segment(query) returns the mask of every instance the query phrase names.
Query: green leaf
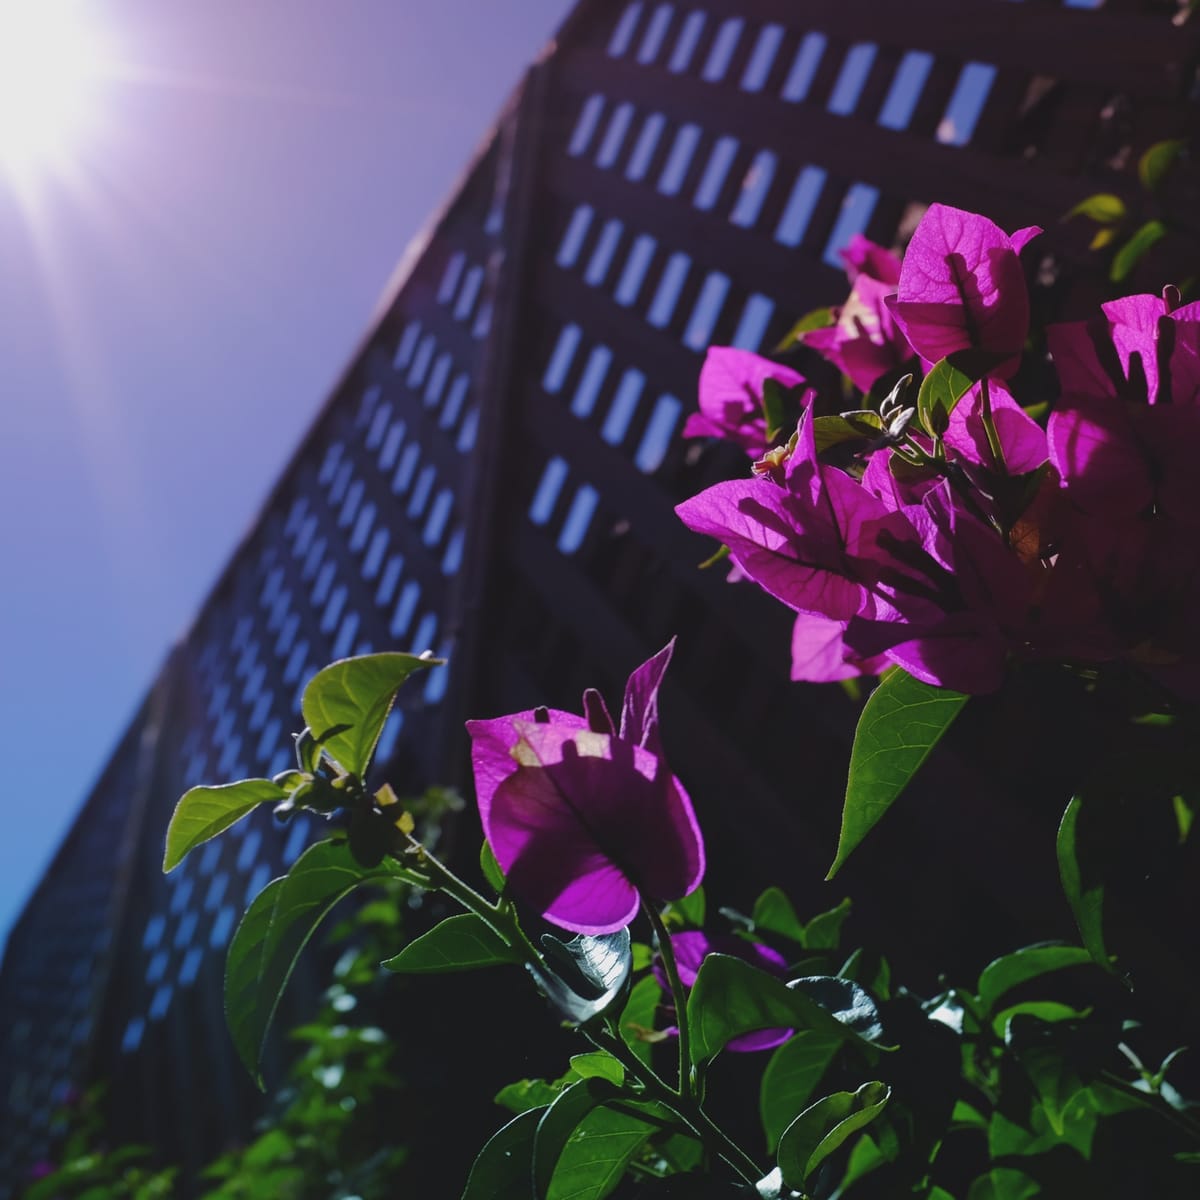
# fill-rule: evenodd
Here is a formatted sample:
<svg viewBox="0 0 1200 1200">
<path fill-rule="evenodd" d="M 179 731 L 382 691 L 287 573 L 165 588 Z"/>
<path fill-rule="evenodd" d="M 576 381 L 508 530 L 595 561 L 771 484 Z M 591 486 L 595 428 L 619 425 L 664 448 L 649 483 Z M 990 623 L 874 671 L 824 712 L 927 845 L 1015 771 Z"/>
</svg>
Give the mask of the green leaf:
<svg viewBox="0 0 1200 1200">
<path fill-rule="evenodd" d="M 1057 1001 L 1027 1001 L 1006 1007 L 995 1015 L 992 1022 L 993 1031 L 1001 1040 L 1005 1038 L 1009 1023 L 1014 1017 L 1023 1016 L 1034 1017 L 1043 1022 L 1052 1023 L 1069 1020 L 1082 1020 L 1091 1014 L 1091 1008 L 1080 1010 Z"/>
<path fill-rule="evenodd" d="M 1160 220 L 1151 220 L 1139 227 L 1125 244 L 1115 254 L 1110 266 L 1109 277 L 1114 282 L 1122 282 L 1134 269 L 1151 247 L 1166 236 L 1167 228 Z"/>
<path fill-rule="evenodd" d="M 950 358 L 944 358 L 934 365 L 923 380 L 917 398 L 918 419 L 923 427 L 934 436 L 942 436 L 948 428 L 950 415 L 963 395 L 969 390 L 976 380 L 969 374 L 956 368 Z"/>
<path fill-rule="evenodd" d="M 804 943 L 808 950 L 835 950 L 839 944 L 842 926 L 852 910 L 850 898 L 844 898 L 835 908 L 812 918 L 806 925 Z"/>
<path fill-rule="evenodd" d="M 773 378 L 768 377 L 763 380 L 761 403 L 768 441 L 773 442 L 778 436 L 784 424 L 786 399 L 789 390 Z"/>
<path fill-rule="evenodd" d="M 348 772 L 361 778 L 365 775 L 397 690 L 416 671 L 439 664 L 443 661 L 394 651 L 339 660 L 323 669 L 305 687 L 302 703 L 303 716 L 308 726 L 322 742 L 322 749 Z M 345 726 L 342 731 L 323 738 L 329 730 Z"/>
<path fill-rule="evenodd" d="M 832 878 L 850 855 L 898 797 L 966 703 L 967 695 L 927 684 L 898 669 L 886 676 L 868 699 L 859 720 L 851 755 L 848 781 L 837 853 L 826 879 Z"/>
<path fill-rule="evenodd" d="M 821 453 L 833 446 L 849 442 L 874 441 L 882 436 L 884 428 L 882 419 L 877 413 L 863 410 L 836 415 L 821 416 L 813 418 L 814 441 L 817 452 Z"/>
<path fill-rule="evenodd" d="M 785 1181 L 790 1187 L 800 1189 L 811 1173 L 853 1134 L 868 1124 L 882 1111 L 890 1096 L 890 1088 L 882 1082 L 874 1081 L 863 1084 L 855 1093 L 838 1092 L 819 1100 L 794 1120 L 783 1133 L 779 1143 L 778 1161 Z"/>
<path fill-rule="evenodd" d="M 262 803 L 282 801 L 287 794 L 281 787 L 267 779 L 249 779 L 224 785 L 193 787 L 182 796 L 176 807 L 167 830 L 163 869 L 165 874 L 178 865 L 189 851 L 227 829 Z"/>
<path fill-rule="evenodd" d="M 531 1175 L 534 1138 L 544 1109 L 534 1107 L 519 1115 L 497 1132 L 486 1144 L 474 1162 L 461 1200 L 497 1200 L 501 1197 L 525 1198 L 532 1195 Z"/>
<path fill-rule="evenodd" d="M 369 870 L 357 864 L 344 842 L 325 841 L 309 847 L 294 863 L 288 874 L 269 883 L 256 897 L 237 928 L 229 948 L 225 976 L 225 1005 L 226 1017 L 238 1054 L 260 1088 L 263 1084 L 259 1065 L 262 1044 L 298 956 L 323 918 L 338 901 L 363 882 L 398 875 L 401 871 L 384 866 Z"/>
<path fill-rule="evenodd" d="M 829 327 L 835 323 L 833 309 L 829 307 L 814 309 L 799 319 L 775 348 L 775 353 L 781 353 L 788 350 L 801 340 L 803 334 L 812 330 Z"/>
<path fill-rule="evenodd" d="M 755 902 L 751 918 L 756 930 L 773 933 L 805 945 L 805 927 L 799 919 L 789 898 L 780 888 L 774 886 L 765 890 Z"/>
<path fill-rule="evenodd" d="M 652 1043 L 644 1036 L 653 1030 L 656 1011 L 662 998 L 662 988 L 654 976 L 650 975 L 640 980 L 632 989 L 620 1018 L 619 1026 L 622 1037 L 631 1050 L 644 1064 L 649 1065 L 652 1054 Z"/>
<path fill-rule="evenodd" d="M 579 935 L 566 942 L 550 934 L 543 934 L 540 941 L 546 968 L 529 963 L 529 968 L 542 992 L 557 1009 L 562 1017 L 573 1024 L 581 1025 L 599 1016 L 617 1001 L 627 986 L 632 966 L 629 931 L 627 927 L 611 934 Z"/>
<path fill-rule="evenodd" d="M 1086 198 L 1071 209 L 1066 215 L 1065 220 L 1080 214 L 1102 225 L 1112 225 L 1124 219 L 1126 214 L 1125 202 L 1117 195 L 1106 193 L 1097 193 Z"/>
<path fill-rule="evenodd" d="M 680 917 L 684 925 L 691 928 L 702 929 L 704 924 L 706 912 L 706 899 L 703 887 L 697 887 L 692 893 L 670 903 L 670 911 Z"/>
<path fill-rule="evenodd" d="M 1037 1183 L 1027 1175 L 1015 1168 L 995 1167 L 986 1174 L 977 1178 L 972 1185 L 968 1194 L 967 1200 L 1029 1200 L 1041 1194 L 1041 1189 Z"/>
<path fill-rule="evenodd" d="M 981 1003 L 989 1013 L 1001 996 L 1024 983 L 1048 973 L 1091 961 L 1089 953 L 1081 947 L 1048 944 L 1027 947 L 995 960 L 984 969 L 979 978 L 978 992 Z"/>
<path fill-rule="evenodd" d="M 557 1098 L 561 1091 L 561 1087 L 541 1079 L 524 1079 L 507 1085 L 494 1096 L 495 1103 L 515 1113 L 523 1113 L 535 1108 L 545 1108 Z"/>
<path fill-rule="evenodd" d="M 602 1200 L 615 1190 L 634 1156 L 656 1128 L 655 1124 L 642 1120 L 629 1112 L 600 1107 L 592 1110 L 575 1129 L 563 1147 L 546 1195 L 546 1200 Z M 507 1200 L 509 1193 L 497 1191 L 491 1194 L 495 1200 L 502 1196 Z M 513 1191 L 513 1197 L 523 1194 Z"/>
<path fill-rule="evenodd" d="M 620 1062 L 606 1051 L 594 1051 L 575 1055 L 570 1058 L 570 1066 L 580 1078 L 600 1078 L 620 1086 L 624 1080 L 624 1068 Z"/>
<path fill-rule="evenodd" d="M 546 1194 L 560 1156 L 568 1140 L 589 1113 L 606 1100 L 613 1098 L 617 1093 L 611 1082 L 605 1079 L 592 1077 L 583 1079 L 566 1088 L 544 1113 L 539 1123 L 534 1142 L 533 1165 L 533 1194 L 540 1198 Z"/>
<path fill-rule="evenodd" d="M 1058 830 L 1056 846 L 1060 877 L 1065 895 L 1079 931 L 1082 942 L 1094 961 L 1108 971 L 1113 969 L 1103 932 L 1104 885 L 1087 860 L 1080 834 L 1079 821 L 1084 802 L 1081 796 L 1074 796 L 1067 806 Z"/>
<path fill-rule="evenodd" d="M 1151 191 L 1156 191 L 1164 176 L 1187 146 L 1187 139 L 1168 139 L 1154 144 L 1139 158 L 1138 171 L 1139 178 L 1145 188 Z"/>
<path fill-rule="evenodd" d="M 447 918 L 408 945 L 396 955 L 384 961 L 381 965 L 392 972 L 416 974 L 431 974 L 460 971 L 523 962 L 522 956 L 504 942 L 501 937 L 476 913 L 464 913 Z"/>
<path fill-rule="evenodd" d="M 794 988 L 741 960 L 728 955 L 710 954 L 704 959 L 688 999 L 687 1012 L 692 1035 L 691 1046 L 693 1062 L 698 1065 L 711 1059 L 732 1039 L 744 1033 L 770 1028 L 788 1028 L 811 1031 L 823 1037 L 855 1044 L 873 1061 L 878 1051 L 823 1008 L 805 992 Z"/>
<path fill-rule="evenodd" d="M 842 1043 L 841 1039 L 821 1035 L 811 1031 L 801 1031 L 774 1052 L 764 1072 L 760 1087 L 759 1108 L 768 1150 L 773 1154 L 784 1130 L 807 1105 Z"/>
<path fill-rule="evenodd" d="M 489 843 L 485 840 L 481 845 L 479 860 L 482 873 L 486 881 L 497 895 L 502 895 L 504 891 L 506 882 L 504 874 Z"/>
</svg>

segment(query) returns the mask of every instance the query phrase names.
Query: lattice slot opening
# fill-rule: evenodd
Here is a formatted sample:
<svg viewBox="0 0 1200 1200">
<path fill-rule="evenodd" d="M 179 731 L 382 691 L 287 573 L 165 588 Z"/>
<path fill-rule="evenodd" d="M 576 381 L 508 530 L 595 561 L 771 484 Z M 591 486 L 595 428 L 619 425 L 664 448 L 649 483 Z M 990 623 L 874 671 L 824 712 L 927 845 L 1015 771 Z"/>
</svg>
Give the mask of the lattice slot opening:
<svg viewBox="0 0 1200 1200">
<path fill-rule="evenodd" d="M 593 222 L 594 210 L 591 205 L 581 204 L 576 207 L 572 213 L 557 250 L 555 260 L 560 267 L 567 268 L 574 266 L 578 260 L 588 232 Z"/>
<path fill-rule="evenodd" d="M 728 176 L 738 152 L 740 144 L 737 139 L 730 136 L 720 136 L 714 142 L 698 186 L 693 197 L 694 206 L 703 211 L 711 210 L 715 205 Z"/>
<path fill-rule="evenodd" d="M 621 57 L 630 50 L 643 10 L 642 0 L 634 0 L 634 2 L 627 4 L 616 24 L 607 46 L 607 53 L 613 57 Z"/>
<path fill-rule="evenodd" d="M 842 268 L 841 252 L 855 234 L 863 233 L 871 219 L 879 198 L 879 188 L 863 183 L 855 183 L 846 192 L 839 214 L 824 250 L 822 257 L 825 263 L 836 268 Z"/>
<path fill-rule="evenodd" d="M 908 51 L 902 57 L 893 77 L 892 82 L 877 119 L 880 125 L 899 131 L 908 128 L 933 66 L 933 56 L 923 51 Z"/>
<path fill-rule="evenodd" d="M 659 469 L 671 448 L 676 436 L 676 431 L 682 411 L 682 404 L 674 395 L 662 394 L 656 401 L 634 457 L 635 465 L 644 473 L 651 474 Z"/>
<path fill-rule="evenodd" d="M 570 410 L 573 415 L 582 418 L 588 417 L 594 409 L 597 398 L 612 361 L 612 352 L 607 346 L 597 345 L 592 348 L 571 399 Z"/>
<path fill-rule="evenodd" d="M 828 177 L 826 171 L 819 166 L 807 165 L 798 173 L 774 234 L 775 240 L 787 246 L 799 246 L 805 237 Z"/>
<path fill-rule="evenodd" d="M 582 103 L 578 117 L 567 146 L 567 154 L 573 157 L 581 156 L 586 152 L 599 125 L 605 104 L 605 97 L 597 93 L 588 96 Z"/>
<path fill-rule="evenodd" d="M 964 64 L 953 93 L 936 131 L 936 140 L 944 144 L 960 146 L 970 142 L 996 77 L 996 68 L 989 64 L 972 61 Z"/>
<path fill-rule="evenodd" d="M 743 90 L 753 93 L 762 91 L 769 77 L 784 39 L 784 27 L 776 23 L 768 23 L 761 28 L 738 86 Z"/>
<path fill-rule="evenodd" d="M 762 345 L 775 310 L 775 301 L 760 293 L 752 293 L 746 300 L 735 332 L 731 344 L 736 347 L 753 351 L 757 351 Z"/>
<path fill-rule="evenodd" d="M 674 14 L 674 5 L 663 3 L 655 8 L 647 23 L 635 56 L 638 63 L 644 65 L 654 62 L 663 48 Z"/>
<path fill-rule="evenodd" d="M 595 164 L 599 167 L 606 169 L 613 167 L 618 160 L 622 147 L 625 143 L 632 123 L 635 109 L 631 102 L 621 102 L 613 111 L 596 153 Z"/>
<path fill-rule="evenodd" d="M 556 542 L 557 549 L 565 555 L 575 554 L 585 542 L 597 508 L 599 495 L 595 488 L 583 482 L 577 489 Z"/>
<path fill-rule="evenodd" d="M 824 34 L 817 31 L 811 31 L 805 35 L 797 49 L 794 60 L 782 87 L 781 98 L 787 102 L 798 103 L 807 99 L 811 91 L 828 44 L 828 38 Z"/>
<path fill-rule="evenodd" d="M 684 19 L 674 43 L 667 65 L 669 71 L 678 74 L 684 73 L 690 68 L 704 32 L 708 16 L 700 10 L 694 10 Z"/>
<path fill-rule="evenodd" d="M 716 83 L 725 78 L 745 27 L 745 19 L 738 17 L 731 17 L 722 22 L 717 31 L 707 58 L 701 72 L 701 78 L 707 82 Z"/>
<path fill-rule="evenodd" d="M 667 123 L 665 115 L 660 112 L 651 112 L 645 116 L 641 129 L 630 153 L 625 169 L 625 177 L 631 181 L 639 181 L 647 177 L 654 163 L 656 155 L 663 142 L 663 136 Z"/>
</svg>

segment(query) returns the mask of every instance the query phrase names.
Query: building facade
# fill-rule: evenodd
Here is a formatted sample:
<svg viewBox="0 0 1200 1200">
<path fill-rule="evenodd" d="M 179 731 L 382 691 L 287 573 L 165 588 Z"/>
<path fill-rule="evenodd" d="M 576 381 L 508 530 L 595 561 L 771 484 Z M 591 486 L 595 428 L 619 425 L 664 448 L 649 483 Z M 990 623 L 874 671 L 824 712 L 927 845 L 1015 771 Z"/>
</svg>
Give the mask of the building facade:
<svg viewBox="0 0 1200 1200">
<path fill-rule="evenodd" d="M 845 295 L 837 252 L 854 233 L 897 243 L 933 199 L 986 213 L 1006 228 L 1054 223 L 1085 196 L 1103 190 L 1141 205 L 1135 162 L 1152 142 L 1195 133 L 1197 23 L 1172 25 L 1173 4 L 1109 3 L 1103 7 L 995 0 L 912 0 L 908 5 L 732 0 L 668 3 L 583 0 L 524 80 L 448 204 L 409 251 L 359 351 L 185 638 L 172 652 L 10 938 L 0 979 L 0 1196 L 53 1150 L 55 1106 L 67 1088 L 108 1080 L 132 1137 L 196 1164 L 245 1128 L 257 1104 L 226 1037 L 221 1002 L 223 951 L 248 900 L 295 858 L 315 831 L 304 816 L 282 830 L 261 812 L 163 878 L 160 849 L 175 799 L 196 783 L 272 774 L 288 765 L 304 682 L 330 659 L 384 648 L 435 649 L 450 665 L 425 677 L 391 717 L 379 752 L 382 774 L 406 784 L 466 782 L 463 719 L 541 703 L 572 707 L 587 684 L 613 692 L 630 669 L 676 634 L 667 736 L 711 834 L 716 884 L 736 899 L 749 871 L 795 890 L 798 905 L 830 906 L 819 885 L 836 839 L 843 765 L 856 708 L 841 692 L 789 684 L 788 616 L 758 593 L 696 568 L 711 548 L 676 521 L 672 505 L 741 467 L 719 448 L 681 440 L 705 346 L 724 343 L 769 352 L 799 315 Z M 1068 227 L 1054 236 L 1046 295 L 1065 306 L 1087 294 L 1086 249 Z M 910 866 L 864 851 L 845 875 L 924 904 Z M 945 803 L 913 804 L 902 836 L 917 844 L 958 837 Z M 1197 263 L 1196 204 L 1182 225 L 1142 266 L 1148 280 L 1181 254 Z M 998 795 L 1004 784 L 976 778 L 951 753 L 927 789 Z M 1017 838 L 1046 819 L 1031 805 L 971 827 L 970 836 Z M 1004 897 L 999 918 L 1020 926 L 1045 900 L 1033 894 Z M 301 1014 L 318 981 L 302 964 L 281 1020 Z M 948 912 L 938 936 L 960 937 Z"/>
</svg>

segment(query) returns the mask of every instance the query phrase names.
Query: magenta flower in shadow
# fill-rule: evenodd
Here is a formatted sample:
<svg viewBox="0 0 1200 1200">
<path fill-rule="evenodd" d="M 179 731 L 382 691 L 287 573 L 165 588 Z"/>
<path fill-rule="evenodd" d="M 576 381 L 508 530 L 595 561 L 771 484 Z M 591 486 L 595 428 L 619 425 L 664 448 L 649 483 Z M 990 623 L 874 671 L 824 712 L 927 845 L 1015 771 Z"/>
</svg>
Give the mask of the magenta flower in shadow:
<svg viewBox="0 0 1200 1200">
<path fill-rule="evenodd" d="M 578 933 L 594 935 L 616 932 L 634 919 L 642 897 L 659 901 L 681 898 L 698 887 L 706 867 L 703 842 L 690 799 L 659 753 L 657 695 L 671 651 L 670 645 L 632 674 L 627 684 L 619 734 L 597 692 L 589 691 L 584 698 L 585 717 L 545 708 L 489 720 L 468 722 L 477 795 L 484 832 L 514 894 L 537 908 L 547 920 Z"/>
</svg>

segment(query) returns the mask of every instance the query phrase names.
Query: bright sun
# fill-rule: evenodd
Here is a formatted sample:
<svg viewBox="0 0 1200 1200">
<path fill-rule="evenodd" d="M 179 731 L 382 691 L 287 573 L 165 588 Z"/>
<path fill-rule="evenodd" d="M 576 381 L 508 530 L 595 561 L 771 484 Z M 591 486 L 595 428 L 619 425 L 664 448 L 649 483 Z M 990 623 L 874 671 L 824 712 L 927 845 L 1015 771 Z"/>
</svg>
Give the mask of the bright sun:
<svg viewBox="0 0 1200 1200">
<path fill-rule="evenodd" d="M 75 0 L 0 0 L 0 168 L 17 176 L 26 176 L 72 158 L 87 120 L 92 89 L 101 69 L 99 45 Z"/>
</svg>

